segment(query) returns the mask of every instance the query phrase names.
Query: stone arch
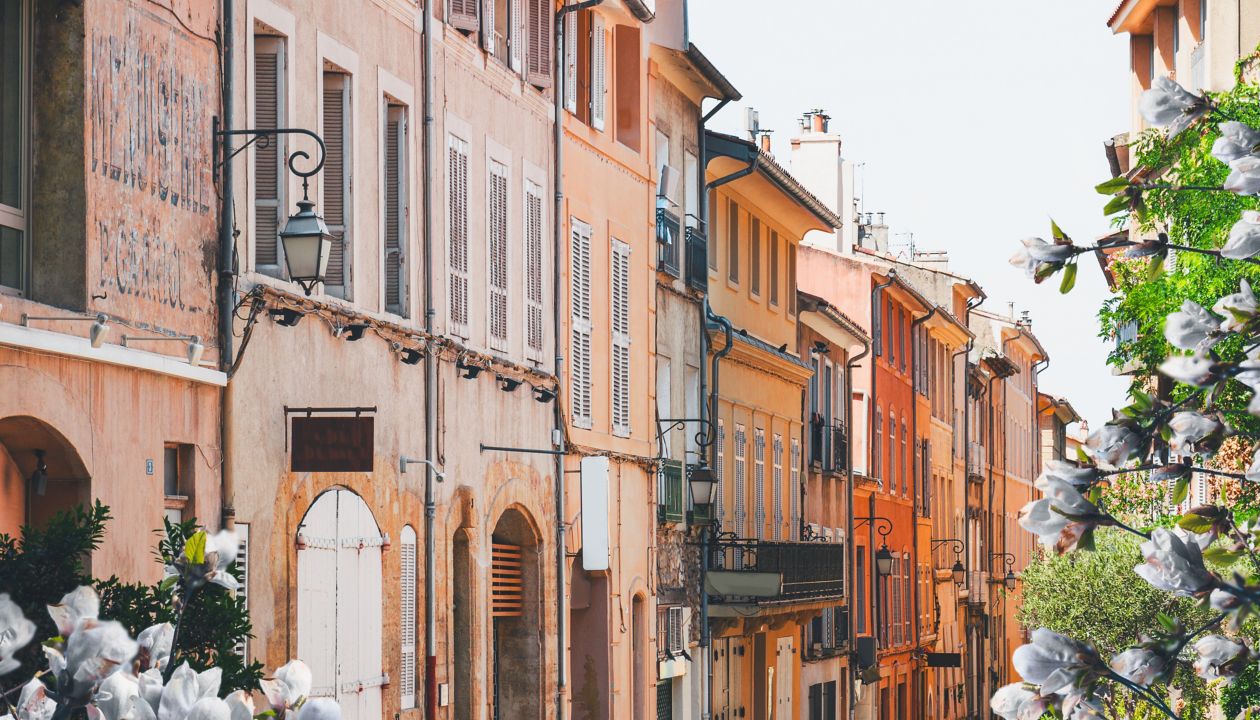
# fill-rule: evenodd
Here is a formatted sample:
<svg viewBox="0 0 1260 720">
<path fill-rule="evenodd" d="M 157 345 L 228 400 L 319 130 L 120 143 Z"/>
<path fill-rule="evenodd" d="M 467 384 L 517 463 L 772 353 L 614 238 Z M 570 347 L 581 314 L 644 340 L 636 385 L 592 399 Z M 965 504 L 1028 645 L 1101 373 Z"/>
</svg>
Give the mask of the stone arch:
<svg viewBox="0 0 1260 720">
<path fill-rule="evenodd" d="M 543 652 L 545 646 L 543 604 L 543 541 L 538 524 L 530 511 L 520 504 L 511 504 L 498 515 L 491 532 L 491 566 L 489 570 L 490 622 L 491 704 L 494 718 L 541 718 L 543 713 L 544 673 L 516 672 L 511 668 L 545 668 Z"/>
<path fill-rule="evenodd" d="M 91 476 L 85 461 L 75 445 L 60 428 L 34 415 L 14 415 L 0 419 L 0 532 L 15 534 L 23 523 L 42 525 L 58 512 L 65 511 L 79 505 L 89 505 L 92 499 Z"/>
</svg>

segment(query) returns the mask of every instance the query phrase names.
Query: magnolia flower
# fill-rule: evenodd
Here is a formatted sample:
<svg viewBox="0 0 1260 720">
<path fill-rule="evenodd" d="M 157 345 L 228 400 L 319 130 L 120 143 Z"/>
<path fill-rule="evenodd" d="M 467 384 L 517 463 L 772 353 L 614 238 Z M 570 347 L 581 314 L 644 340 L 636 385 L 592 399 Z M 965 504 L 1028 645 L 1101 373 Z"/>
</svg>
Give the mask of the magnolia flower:
<svg viewBox="0 0 1260 720">
<path fill-rule="evenodd" d="M 1193 355 L 1172 355 L 1159 366 L 1159 371 L 1166 376 L 1180 383 L 1197 387 L 1206 387 L 1215 382 L 1218 378 L 1216 374 L 1217 364 L 1212 358 L 1199 354 Z"/>
<path fill-rule="evenodd" d="M 1154 80 L 1151 88 L 1143 93 L 1139 101 L 1139 109 L 1144 119 L 1150 124 L 1156 126 L 1167 126 L 1168 137 L 1171 139 L 1179 134 L 1210 109 L 1205 99 L 1188 91 L 1168 77 L 1159 77 Z"/>
<path fill-rule="evenodd" d="M 1195 447 L 1202 441 L 1220 433 L 1226 428 L 1218 419 L 1192 411 L 1182 411 L 1174 414 L 1168 424 L 1173 433 L 1170 443 L 1170 449 L 1174 454 L 1184 456 L 1192 455 L 1199 451 L 1214 450 L 1209 442 L 1206 448 Z"/>
<path fill-rule="evenodd" d="M 20 607 L 10 599 L 9 594 L 0 594 L 0 676 L 9 673 L 19 668 L 21 663 L 13 657 L 18 651 L 26 646 L 33 638 L 36 628 L 35 623 L 25 618 Z"/>
<path fill-rule="evenodd" d="M 1204 352 L 1220 341 L 1219 321 L 1198 304 L 1186 299 L 1181 309 L 1168 315 L 1165 326 L 1165 338 L 1175 347 L 1186 350 L 1193 350 L 1197 352 Z"/>
<path fill-rule="evenodd" d="M 1065 482 L 1079 489 L 1088 488 L 1099 478 L 1099 471 L 1096 467 L 1087 465 L 1083 466 L 1060 460 L 1050 460 L 1045 463 L 1042 475 Z"/>
<path fill-rule="evenodd" d="M 285 711 L 295 709 L 311 691 L 313 680 L 310 668 L 302 661 L 294 659 L 276 670 L 272 678 L 261 680 L 260 686 L 270 706 L 278 715 L 282 715 Z"/>
<path fill-rule="evenodd" d="M 1012 662 L 1020 676 L 1026 681 L 1039 686 L 1042 695 L 1057 694 L 1074 689 L 1086 675 L 1097 673 L 1104 665 L 1095 650 L 1090 646 L 1044 628 L 1033 629 L 1030 643 L 1020 646 L 1012 655 Z"/>
<path fill-rule="evenodd" d="M 1236 611 L 1244 606 L 1244 601 L 1235 594 L 1223 589 L 1214 589 L 1209 596 L 1209 603 L 1211 608 L 1218 612 L 1226 613 Z"/>
<path fill-rule="evenodd" d="M 92 702 L 87 708 L 90 720 L 152 720 L 155 716 L 153 711 L 141 697 L 138 678 L 127 672 L 118 672 L 111 675 L 101 683 Z"/>
<path fill-rule="evenodd" d="M 1253 454 L 1252 462 L 1245 472 L 1245 477 L 1248 481 L 1260 483 L 1260 446 L 1258 446 Z"/>
<path fill-rule="evenodd" d="M 198 700 L 193 706 L 183 720 L 230 720 L 232 710 L 225 701 L 217 697 L 206 697 Z"/>
<path fill-rule="evenodd" d="M 170 659 L 170 655 L 174 638 L 174 627 L 169 622 L 151 626 L 141 631 L 136 639 L 139 646 L 138 660 L 142 671 L 152 668 L 164 669 Z"/>
<path fill-rule="evenodd" d="M 1216 140 L 1211 150 L 1212 155 L 1223 162 L 1229 164 L 1243 157 L 1256 153 L 1260 148 L 1260 133 L 1244 123 L 1233 121 L 1228 121 L 1220 124 L 1218 128 L 1221 136 Z"/>
<path fill-rule="evenodd" d="M 1151 532 L 1151 538 L 1140 546 L 1146 562 L 1135 567 L 1135 572 L 1155 588 L 1183 597 L 1193 597 L 1211 591 L 1217 583 L 1216 578 L 1205 567 L 1200 546 L 1197 542 L 1186 542 L 1173 531 L 1163 528 L 1157 528 Z"/>
<path fill-rule="evenodd" d="M 341 720 L 341 708 L 337 702 L 328 698 L 312 698 L 303 703 L 301 708 L 297 714 L 297 720 Z"/>
<path fill-rule="evenodd" d="M 992 711 L 1004 720 L 1039 720 L 1048 709 L 1049 701 L 1030 690 L 1022 683 L 1013 683 L 998 689 L 991 698 L 990 705 Z"/>
<path fill-rule="evenodd" d="M 1260 194 L 1260 156 L 1247 156 L 1234 161 L 1230 166 L 1231 172 L 1223 184 L 1223 189 L 1242 195 L 1253 195 Z"/>
<path fill-rule="evenodd" d="M 1089 435 L 1086 445 L 1087 450 L 1098 466 L 1108 470 L 1117 469 L 1125 464 L 1139 449 L 1143 443 L 1143 436 L 1124 425 L 1106 424 Z"/>
<path fill-rule="evenodd" d="M 193 670 L 187 663 L 183 663 L 173 673 L 170 680 L 162 690 L 156 705 L 151 705 L 156 712 L 158 720 L 186 720 L 195 707 L 201 700 L 211 698 L 217 699 L 221 678 L 221 669 L 216 667 L 200 673 Z M 223 714 L 219 720 L 227 720 L 229 711 L 226 705 L 221 709 Z"/>
<path fill-rule="evenodd" d="M 1025 270 L 1029 277 L 1036 277 L 1043 264 L 1059 265 L 1067 261 L 1074 254 L 1075 248 L 1071 243 L 1050 243 L 1040 238 L 1032 237 L 1021 241 L 1023 246 L 1010 260 L 1010 264 Z"/>
<path fill-rule="evenodd" d="M 1220 330 L 1227 332 L 1241 332 L 1247 324 L 1260 310 L 1256 297 L 1252 291 L 1249 281 L 1245 278 L 1240 281 L 1240 291 L 1220 298 L 1213 307 L 1213 311 L 1223 316 L 1225 320 L 1220 323 Z M 1260 252 L 1260 214 L 1253 211 L 1246 211 L 1255 217 L 1256 239 L 1257 245 L 1256 250 Z"/>
<path fill-rule="evenodd" d="M 1208 635 L 1199 639 L 1193 647 L 1198 656 L 1193 665 L 1196 672 L 1201 678 L 1210 681 L 1220 678 L 1233 678 L 1251 662 L 1253 655 L 1246 645 L 1218 635 Z"/>
<path fill-rule="evenodd" d="M 61 637 L 67 639 L 86 621 L 97 619 L 99 611 L 99 598 L 95 590 L 88 586 L 81 586 L 63 596 L 60 603 L 48 606 L 48 611 L 56 626 Z"/>
<path fill-rule="evenodd" d="M 234 531 L 222 530 L 211 537 L 201 530 L 187 541 L 185 552 L 178 557 L 174 564 L 166 567 L 166 577 L 181 576 L 186 587 L 197 588 L 207 582 L 217 584 L 231 591 L 239 590 L 239 581 L 227 570 L 235 562 L 239 549 L 239 539 Z M 196 552 L 196 547 L 204 541 L 204 546 L 201 552 Z"/>
<path fill-rule="evenodd" d="M 1063 717 L 1067 720 L 1106 720 L 1107 716 L 1105 708 L 1097 698 L 1087 697 L 1080 693 L 1072 693 L 1063 702 Z"/>
<path fill-rule="evenodd" d="M 248 692 L 241 690 L 237 690 L 231 694 L 225 699 L 230 711 L 230 720 L 252 720 L 255 716 L 255 706 L 252 696 Z"/>
<path fill-rule="evenodd" d="M 1250 258 L 1260 252 L 1260 212 L 1252 210 L 1242 212 L 1242 217 L 1232 226 L 1227 240 L 1220 250 L 1221 257 L 1238 260 Z"/>
<path fill-rule="evenodd" d="M 1098 508 L 1069 483 L 1054 477 L 1043 475 L 1034 484 L 1042 491 L 1043 497 L 1028 503 L 1020 510 L 1019 524 L 1028 531 L 1038 536 L 1039 542 L 1061 554 L 1076 549 L 1083 537 L 1106 518 Z"/>
<path fill-rule="evenodd" d="M 58 679 L 59 689 L 69 697 L 77 699 L 88 698 L 100 682 L 129 664 L 136 655 L 138 646 L 121 623 L 110 621 L 93 621 L 82 626 L 67 640 L 63 651 L 52 647 L 43 648 L 49 661 L 49 668 Z"/>
<path fill-rule="evenodd" d="M 55 713 L 57 708 L 56 702 L 48 697 L 46 686 L 37 678 L 33 678 L 23 686 L 16 707 L 16 720 L 51 720 Z"/>
<path fill-rule="evenodd" d="M 1149 686 L 1163 676 L 1168 667 L 1168 659 L 1162 655 L 1149 649 L 1143 648 L 1131 648 L 1113 656 L 1110 665 L 1113 671 L 1132 682 L 1142 686 Z"/>
</svg>

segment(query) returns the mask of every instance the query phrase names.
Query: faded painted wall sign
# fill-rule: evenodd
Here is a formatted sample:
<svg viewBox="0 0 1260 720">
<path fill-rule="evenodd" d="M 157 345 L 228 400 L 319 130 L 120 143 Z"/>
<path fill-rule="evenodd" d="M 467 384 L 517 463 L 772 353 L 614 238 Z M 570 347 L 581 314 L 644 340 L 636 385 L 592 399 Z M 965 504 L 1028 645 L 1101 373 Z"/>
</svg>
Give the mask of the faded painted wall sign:
<svg viewBox="0 0 1260 720">
<path fill-rule="evenodd" d="M 89 242 L 95 243 L 97 263 L 92 293 L 105 295 L 96 308 L 163 327 L 212 335 L 212 296 L 217 202 L 212 169 L 212 119 L 219 111 L 218 60 L 210 26 L 202 38 L 176 21 L 190 13 L 179 0 L 169 9 L 133 0 L 100 0 L 91 4 L 86 95 L 89 213 Z"/>
<path fill-rule="evenodd" d="M 292 417 L 292 435 L 291 472 L 369 472 L 373 471 L 374 445 L 374 417 L 346 417 L 335 416 L 331 417 Z"/>
</svg>

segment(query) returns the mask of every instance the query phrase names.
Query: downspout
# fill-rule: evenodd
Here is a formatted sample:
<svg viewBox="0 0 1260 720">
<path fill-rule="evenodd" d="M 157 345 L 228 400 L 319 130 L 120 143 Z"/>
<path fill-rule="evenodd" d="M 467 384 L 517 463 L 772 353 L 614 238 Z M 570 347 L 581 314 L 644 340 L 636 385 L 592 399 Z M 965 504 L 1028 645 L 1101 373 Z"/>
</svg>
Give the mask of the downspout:
<svg viewBox="0 0 1260 720">
<path fill-rule="evenodd" d="M 707 290 L 705 298 L 698 309 L 700 334 L 699 355 L 699 396 L 704 399 L 708 379 L 705 361 L 708 351 L 707 314 Z M 709 213 L 708 189 L 704 183 L 702 171 L 698 179 L 699 185 L 696 189 L 699 196 L 698 200 L 699 222 L 704 233 L 707 251 L 708 243 L 715 242 L 714 238 L 709 237 L 709 229 L 712 225 Z M 711 110 L 700 117 L 697 128 L 698 152 L 703 163 L 706 156 L 705 127 L 708 121 L 730 102 L 730 98 L 724 98 Z M 710 446 L 715 440 L 716 426 L 702 423 L 708 442 L 705 447 Z M 706 419 L 706 403 L 700 402 L 700 419 Z"/>
<path fill-rule="evenodd" d="M 425 516 L 425 717 L 431 720 L 437 719 L 436 638 L 436 549 L 435 526 L 436 509 L 434 487 L 437 453 L 436 409 L 437 361 L 432 350 L 424 353 L 425 375 L 424 406 L 425 458 L 430 461 L 425 466 L 424 512 Z M 436 79 L 433 56 L 433 41 L 432 4 L 424 3 L 422 9 L 423 103 L 421 175 L 425 180 L 422 195 L 423 221 L 421 225 L 422 254 L 425 268 L 433 268 L 432 207 L 432 189 L 436 182 L 433 172 L 433 159 L 435 155 L 435 133 L 434 86 Z M 428 337 L 433 337 L 435 310 L 433 298 L 433 279 L 431 273 L 424 285 L 424 328 Z"/>
<path fill-rule="evenodd" d="M 707 649 L 711 642 L 711 633 L 709 620 L 708 595 L 705 583 L 709 559 L 708 540 L 712 533 L 712 528 L 707 528 L 702 531 L 701 553 L 702 553 L 700 588 L 701 635 L 700 642 L 701 652 L 705 654 L 704 685 L 702 697 L 702 720 L 709 720 L 712 716 L 712 658 Z M 709 413 L 715 441 L 717 437 L 716 432 L 720 386 L 719 362 L 733 349 L 733 327 L 728 319 L 712 312 L 706 296 L 703 306 L 706 320 L 702 325 L 702 335 L 707 335 L 707 320 L 712 320 L 722 327 L 725 337 L 725 346 L 716 352 L 711 359 L 713 386 L 709 399 Z M 710 467 L 716 468 L 718 446 L 716 441 L 710 445 Z M 719 522 L 715 515 L 712 522 Z"/>
<path fill-rule="evenodd" d="M 912 469 L 912 505 L 917 506 L 912 509 L 912 546 L 915 562 L 912 568 L 918 578 L 918 506 L 923 490 L 920 486 L 920 479 L 926 457 L 922 452 L 922 444 L 919 438 L 917 423 L 918 389 L 912 379 L 911 436 L 916 445 L 916 452 L 911 453 L 912 458 L 919 458 Z M 915 339 L 915 330 L 936 315 L 939 306 L 933 305 L 927 314 L 911 321 L 912 378 L 919 378 L 923 377 L 919 362 L 927 364 L 927 360 L 919 350 L 920 344 Z M 920 648 L 920 623 L 922 610 L 919 606 L 919 592 L 913 592 L 911 599 L 914 621 L 912 625 L 915 649 Z M 923 710 L 924 700 L 922 695 L 923 683 L 915 683 L 916 706 Z"/>
<path fill-rule="evenodd" d="M 964 555 L 967 568 L 967 584 L 970 593 L 971 568 L 970 521 L 968 515 L 969 503 L 970 463 L 970 405 L 969 386 L 970 353 L 974 348 L 974 338 L 969 338 L 963 351 L 964 359 L 962 379 L 963 385 L 963 450 L 964 468 L 963 491 L 963 529 Z M 984 302 L 985 296 L 979 296 L 968 299 L 965 307 L 963 324 L 970 331 L 970 316 L 972 311 Z M 970 647 L 967 617 L 964 612 L 963 621 L 964 642 Z M 975 699 L 968 696 L 967 703 L 969 710 Z M 956 594 L 955 613 L 957 614 L 957 596 Z"/>
<path fill-rule="evenodd" d="M 847 435 L 849 451 L 846 455 L 846 474 L 848 481 L 846 485 L 846 569 L 847 575 L 846 584 L 847 594 L 851 594 L 855 583 L 856 546 L 854 535 L 855 515 L 853 505 L 854 500 L 853 455 L 856 422 L 854 418 L 850 417 Z M 853 380 L 853 373 L 857 365 L 872 352 L 872 341 L 863 341 L 863 349 L 861 353 L 849 359 L 846 365 L 846 401 L 852 408 Z M 851 610 L 848 614 L 848 630 L 847 634 L 851 649 L 856 643 L 856 612 Z M 850 718 L 856 708 L 855 693 L 849 692 Z M 850 654 L 850 674 L 854 664 L 852 652 Z"/>
<path fill-rule="evenodd" d="M 235 300 L 235 244 L 232 230 L 234 222 L 233 205 L 234 177 L 230 160 L 232 153 L 232 136 L 226 133 L 222 138 L 221 201 L 219 224 L 218 289 L 217 308 L 219 324 L 218 333 L 220 370 L 230 376 L 233 359 L 233 323 Z M 222 79 L 221 84 L 222 126 L 226 131 L 234 128 L 234 9 L 233 0 L 222 0 Z M 234 487 L 228 461 L 230 440 L 230 391 L 232 387 L 230 378 L 220 395 L 220 422 L 221 526 L 230 529 L 235 525 Z"/>
</svg>

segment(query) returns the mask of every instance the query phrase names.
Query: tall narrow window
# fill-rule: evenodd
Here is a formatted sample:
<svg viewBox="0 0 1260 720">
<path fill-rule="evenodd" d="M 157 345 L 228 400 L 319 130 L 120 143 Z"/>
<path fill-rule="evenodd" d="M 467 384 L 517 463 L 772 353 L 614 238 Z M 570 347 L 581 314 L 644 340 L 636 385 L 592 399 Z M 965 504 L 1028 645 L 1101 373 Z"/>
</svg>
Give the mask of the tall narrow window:
<svg viewBox="0 0 1260 720">
<path fill-rule="evenodd" d="M 607 86 L 607 76 L 606 29 L 604 17 L 596 13 L 590 13 L 590 65 L 589 69 L 590 83 L 590 125 L 598 130 L 604 130 L 606 122 Z"/>
<path fill-rule="evenodd" d="M 528 42 L 525 64 L 526 80 L 537 87 L 550 87 L 552 83 L 552 43 L 554 7 L 551 0 L 526 0 L 528 8 L 527 26 Z"/>
<path fill-rule="evenodd" d="M 801 442 L 800 438 L 794 436 L 791 440 L 791 449 L 788 493 L 789 491 L 790 522 L 787 539 L 793 541 L 799 538 L 801 514 L 800 505 L 800 492 Z"/>
<path fill-rule="evenodd" d="M 489 164 L 487 188 L 488 282 L 489 293 L 488 302 L 488 342 L 491 349 L 506 353 L 508 346 L 509 308 L 508 267 L 508 192 L 509 182 L 507 165 L 492 160 Z"/>
<path fill-rule="evenodd" d="M 408 158 L 407 125 L 407 111 L 405 106 L 387 103 L 383 158 L 384 192 L 384 221 L 383 252 L 385 296 L 385 310 L 405 317 L 408 311 L 407 294 L 407 267 L 406 258 L 408 231 L 407 227 L 408 213 L 407 162 Z"/>
<path fill-rule="evenodd" d="M 29 128 L 29 53 L 26 36 L 28 24 L 26 0 L 0 0 L 0 286 L 22 290 L 26 288 L 28 247 L 28 173 L 30 153 Z"/>
<path fill-rule="evenodd" d="M 734 472 L 735 476 L 734 499 L 734 531 L 743 537 L 747 531 L 745 526 L 746 514 L 745 510 L 746 502 L 746 433 L 744 425 L 736 423 L 734 439 Z"/>
<path fill-rule="evenodd" d="M 696 227 L 700 224 L 699 213 L 699 204 L 700 190 L 698 186 L 699 180 L 699 170 L 697 154 L 689 150 L 684 152 L 684 168 L 682 185 L 681 189 L 685 214 L 685 221 L 686 227 Z"/>
<path fill-rule="evenodd" d="M 754 493 L 755 497 L 754 514 L 754 525 L 755 537 L 765 539 L 765 486 L 766 482 L 765 471 L 765 450 L 766 442 L 764 428 L 754 428 Z"/>
<path fill-rule="evenodd" d="M 782 502 L 783 496 L 783 462 L 784 448 L 781 434 L 776 433 L 773 437 L 772 454 L 772 490 L 773 494 L 772 511 L 772 530 L 771 539 L 779 540 L 783 522 Z"/>
<path fill-rule="evenodd" d="M 448 141 L 448 266 L 449 272 L 448 297 L 450 333 L 466 339 L 469 335 L 468 324 L 469 319 L 468 234 L 469 224 L 468 181 L 469 147 L 467 142 L 452 135 Z"/>
<path fill-rule="evenodd" d="M 719 215 L 719 200 L 716 191 L 709 191 L 708 205 L 711 221 L 705 229 L 706 237 L 706 252 L 709 270 L 716 272 L 718 268 L 718 249 L 719 225 L 718 221 Z"/>
<path fill-rule="evenodd" d="M 856 554 L 856 570 L 855 574 L 856 604 L 855 632 L 860 635 L 867 633 L 867 607 L 866 590 L 867 586 L 866 565 L 866 549 L 862 546 L 858 546 Z"/>
<path fill-rule="evenodd" d="M 636 151 L 642 149 L 641 114 L 642 109 L 641 94 L 641 79 L 644 73 L 641 68 L 641 31 L 638 25 L 618 24 L 614 26 L 614 64 L 615 74 L 613 86 L 614 93 L 615 137 L 618 142 Z"/>
<path fill-rule="evenodd" d="M 252 581 L 252 567 L 250 561 L 250 524 L 236 522 L 234 529 L 240 543 L 236 563 L 236 569 L 239 574 L 239 586 L 236 592 L 237 600 L 243 603 L 245 610 L 249 610 L 249 600 Z M 236 654 L 244 660 L 248 660 L 249 648 L 249 638 L 243 638 L 235 648 Z"/>
<path fill-rule="evenodd" d="M 631 403 L 631 368 L 630 349 L 631 339 L 630 314 L 631 296 L 630 245 L 613 238 L 611 257 L 611 342 L 612 351 L 611 374 L 611 415 L 613 434 L 620 436 L 629 436 L 631 429 L 630 407 Z"/>
<path fill-rule="evenodd" d="M 416 707 L 416 694 L 417 672 L 416 660 L 417 634 L 416 630 L 417 536 L 413 528 L 408 524 L 402 530 L 400 537 L 400 612 L 399 631 L 401 654 L 399 673 L 400 679 L 401 708 L 408 709 Z"/>
<path fill-rule="evenodd" d="M 888 483 L 886 487 L 888 492 L 893 493 L 897 492 L 897 457 L 898 453 L 896 416 L 891 411 L 888 420 L 887 445 L 887 475 Z"/>
<path fill-rule="evenodd" d="M 795 316 L 797 312 L 797 245 L 789 241 L 786 247 L 786 274 L 785 291 L 787 295 L 787 312 L 789 316 Z"/>
<path fill-rule="evenodd" d="M 724 513 L 725 507 L 725 490 L 726 486 L 725 473 L 725 422 L 720 417 L 717 421 L 716 437 L 715 464 L 714 470 L 717 478 L 718 487 L 716 505 L 716 515 L 721 531 L 728 531 Z"/>
<path fill-rule="evenodd" d="M 762 248 L 761 237 L 761 223 L 759 218 L 750 216 L 750 223 L 749 242 L 750 250 L 749 255 L 750 275 L 749 290 L 752 295 L 761 295 Z"/>
<path fill-rule="evenodd" d="M 733 283 L 738 284 L 740 277 L 739 217 L 740 213 L 738 204 L 732 199 L 728 199 L 727 204 L 728 209 L 726 226 L 727 248 L 728 280 Z"/>
<path fill-rule="evenodd" d="M 321 173 L 323 180 L 323 215 L 333 238 L 325 275 L 324 290 L 327 294 L 349 299 L 351 253 L 353 242 L 349 221 L 351 204 L 349 200 L 351 159 L 349 138 L 353 137 L 350 128 L 350 78 L 346 73 L 326 71 L 323 76 L 323 135 L 326 151 L 326 161 Z"/>
<path fill-rule="evenodd" d="M 882 479 L 881 469 L 882 463 L 882 447 L 883 435 L 882 410 L 876 407 L 875 414 L 875 434 L 872 446 L 872 458 L 871 477 L 878 481 Z"/>
<path fill-rule="evenodd" d="M 588 429 L 592 427 L 592 377 L 591 336 L 593 331 L 591 309 L 591 226 L 573 217 L 571 223 L 571 275 L 570 279 L 571 349 L 572 364 L 571 371 L 572 419 L 575 426 Z"/>
<path fill-rule="evenodd" d="M 544 330 L 543 251 L 543 189 L 537 184 L 527 180 L 524 199 L 525 229 L 526 340 L 526 356 L 534 360 L 543 361 Z"/>
<path fill-rule="evenodd" d="M 908 466 L 908 435 L 907 426 L 903 419 L 901 426 L 901 442 L 900 459 L 901 465 L 900 470 L 900 474 L 902 485 L 901 489 L 903 496 L 908 494 L 910 481 L 910 472 Z"/>
<path fill-rule="evenodd" d="M 286 153 L 284 136 L 278 136 L 265 143 L 255 143 L 254 148 L 254 176 L 253 191 L 254 211 L 253 238 L 254 267 L 256 271 L 279 277 L 284 276 L 282 250 L 278 237 L 283 221 L 281 216 L 286 206 L 284 180 L 286 175 L 283 163 Z M 254 79 L 253 90 L 254 110 L 253 127 L 262 128 L 284 127 L 287 121 L 285 102 L 286 75 L 285 70 L 285 39 L 281 37 L 256 35 L 254 39 Z"/>
<path fill-rule="evenodd" d="M 780 243 L 777 231 L 771 230 L 769 234 L 769 301 L 772 306 L 777 306 L 780 301 Z"/>
<path fill-rule="evenodd" d="M 590 11 L 580 10 L 567 13 L 563 18 L 564 46 L 564 63 L 563 88 L 565 109 L 583 119 L 584 112 L 579 112 L 584 106 L 579 101 L 579 97 L 583 95 L 583 89 L 587 80 L 583 78 L 581 58 L 583 48 L 588 46 L 583 40 L 581 33 L 582 20 Z M 550 6 L 552 0 L 541 0 Z M 548 14 L 554 11 L 547 9 Z"/>
</svg>

